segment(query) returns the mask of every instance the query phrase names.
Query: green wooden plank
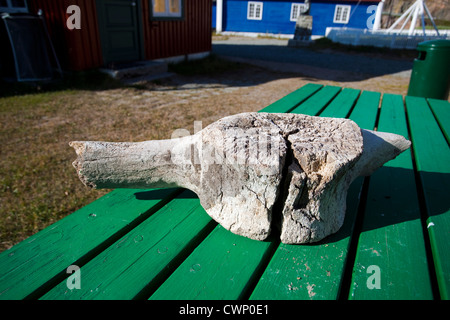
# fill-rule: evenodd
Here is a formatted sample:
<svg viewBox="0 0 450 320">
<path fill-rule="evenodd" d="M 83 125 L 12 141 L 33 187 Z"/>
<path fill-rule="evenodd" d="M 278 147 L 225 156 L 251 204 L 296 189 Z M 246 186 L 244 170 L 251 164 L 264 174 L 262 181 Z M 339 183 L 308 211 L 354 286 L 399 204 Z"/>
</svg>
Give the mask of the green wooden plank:
<svg viewBox="0 0 450 320">
<path fill-rule="evenodd" d="M 367 91 L 361 92 L 361 94 L 351 114 L 350 119 L 356 122 L 360 128 L 372 130 L 375 126 L 381 94 L 377 92 Z"/>
<path fill-rule="evenodd" d="M 304 114 L 313 116 L 319 114 L 327 105 L 339 92 L 341 89 L 340 87 L 332 86 L 326 86 L 322 88 L 308 99 L 297 107 L 291 111 L 291 113 Z"/>
<path fill-rule="evenodd" d="M 349 297 L 351 299 L 432 299 L 433 297 L 421 222 L 412 161 L 411 152 L 406 151 L 395 159 L 387 163 L 371 176 L 366 205 L 362 230 L 359 239 Z M 407 127 L 402 96 L 385 94 L 383 98 L 378 129 L 380 131 L 396 133 L 408 137 Z"/>
<path fill-rule="evenodd" d="M 151 190 L 117 189 L 50 226 L 0 254 L 0 299 L 22 299 L 28 297 L 33 297 L 66 276 L 66 270 L 70 265 L 83 263 L 97 253 L 100 248 L 115 241 L 117 235 L 121 235 L 125 232 L 161 207 L 177 193 L 177 189 Z"/>
<path fill-rule="evenodd" d="M 411 137 L 415 148 L 414 149 L 417 165 L 419 171 L 424 171 L 440 173 L 450 173 L 450 162 L 448 161 L 450 152 L 446 141 L 425 99 L 408 96 L 405 99 L 407 111 L 411 129 Z"/>
<path fill-rule="evenodd" d="M 329 117 L 346 118 L 358 97 L 361 90 L 352 89 L 348 88 L 344 88 L 336 97 L 326 108 L 319 116 L 325 117 Z"/>
<path fill-rule="evenodd" d="M 290 245 L 280 244 L 252 294 L 250 299 L 334 299 L 338 298 L 340 293 L 346 261 L 359 203 L 359 195 L 364 178 L 359 178 L 350 185 L 347 197 L 347 208 L 344 224 L 338 232 L 316 244 L 306 245 Z M 372 122 L 372 128 L 375 123 L 379 102 L 379 94 L 368 92 L 362 94 L 363 100 L 357 103 L 351 115 L 351 119 L 359 124 L 363 123 L 367 125 Z M 333 116 L 333 112 L 328 114 L 327 110 L 331 105 L 337 112 L 337 116 L 348 113 L 354 103 L 354 99 L 345 99 L 349 105 L 345 106 L 342 102 L 335 104 L 333 100 L 321 115 Z M 333 105 L 340 105 L 340 108 L 333 107 Z M 346 109 L 346 112 L 338 112 Z"/>
<path fill-rule="evenodd" d="M 281 113 L 285 113 L 289 112 L 302 102 L 308 98 L 322 87 L 322 85 L 309 83 L 282 98 L 268 106 L 260 111 L 258 112 Z"/>
<path fill-rule="evenodd" d="M 450 204 L 449 200 L 450 180 L 450 151 L 449 146 L 425 99 L 416 97 L 407 96 L 405 99 L 408 119 L 409 121 L 415 159 L 425 200 L 425 204 L 428 216 L 427 225 L 438 284 L 440 294 L 442 299 L 450 299 L 450 245 L 448 240 L 450 235 Z"/>
<path fill-rule="evenodd" d="M 196 195 L 189 191 L 185 191 L 174 199 L 93 259 L 81 268 L 81 288 L 76 290 L 69 290 L 65 280 L 41 298 L 44 299 L 132 299 L 154 289 L 160 279 L 176 266 L 180 256 L 186 256 L 197 242 L 199 237 L 206 236 L 205 232 L 211 231 L 216 224 L 203 209 Z"/>
<path fill-rule="evenodd" d="M 448 143 L 450 143 L 450 104 L 448 101 L 442 100 L 432 99 L 428 99 L 429 104 L 439 124 Z"/>
<path fill-rule="evenodd" d="M 241 236 L 236 235 L 218 225 L 213 231 L 160 287 L 149 299 L 154 300 L 177 300 L 181 299 L 192 300 L 241 299 L 245 294 L 248 287 L 259 273 L 262 266 L 271 247 L 278 242 L 252 240 Z"/>
</svg>

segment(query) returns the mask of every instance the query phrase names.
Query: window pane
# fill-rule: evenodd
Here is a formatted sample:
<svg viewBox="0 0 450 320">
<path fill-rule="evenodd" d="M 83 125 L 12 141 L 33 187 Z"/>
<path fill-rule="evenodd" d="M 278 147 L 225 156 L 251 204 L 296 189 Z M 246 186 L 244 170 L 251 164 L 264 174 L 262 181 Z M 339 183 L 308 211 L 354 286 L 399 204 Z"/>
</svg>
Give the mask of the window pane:
<svg viewBox="0 0 450 320">
<path fill-rule="evenodd" d="M 153 0 L 153 12 L 156 13 L 165 13 L 166 11 L 165 4 L 165 0 Z"/>
<path fill-rule="evenodd" d="M 261 16 L 261 5 L 257 5 L 256 8 L 255 18 L 260 18 Z"/>
<path fill-rule="evenodd" d="M 345 22 L 347 20 L 348 14 L 348 10 L 349 9 L 345 8 L 342 13 L 342 17 L 341 21 Z"/>
<path fill-rule="evenodd" d="M 255 16 L 255 4 L 251 3 L 249 5 L 249 17 L 252 18 Z"/>
<path fill-rule="evenodd" d="M 299 9 L 298 5 L 294 4 L 293 3 L 292 11 L 291 20 L 296 20 L 298 17 L 298 9 Z"/>
<path fill-rule="evenodd" d="M 337 7 L 335 20 L 337 21 L 341 21 L 341 17 L 342 7 Z"/>
<path fill-rule="evenodd" d="M 181 3 L 180 5 L 181 0 L 170 0 L 170 12 L 173 13 L 180 13 L 181 11 Z"/>
<path fill-rule="evenodd" d="M 0 0 L 0 7 L 7 7 L 8 5 L 7 6 L 7 1 L 5 0 Z"/>
</svg>

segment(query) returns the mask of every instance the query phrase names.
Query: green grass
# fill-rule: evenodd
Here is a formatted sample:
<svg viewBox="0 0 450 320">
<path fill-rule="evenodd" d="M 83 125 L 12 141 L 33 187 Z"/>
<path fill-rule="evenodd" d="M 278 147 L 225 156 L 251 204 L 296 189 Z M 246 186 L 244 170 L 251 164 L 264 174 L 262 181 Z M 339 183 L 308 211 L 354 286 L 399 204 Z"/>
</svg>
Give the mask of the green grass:
<svg viewBox="0 0 450 320">
<path fill-rule="evenodd" d="M 77 91 L 67 90 L 54 92 L 30 93 L 0 98 L 0 143 L 2 147 L 0 153 L 0 250 L 8 247 L 72 212 L 101 195 L 105 191 L 89 193 L 78 186 L 73 176 L 73 171 L 71 167 L 72 157 L 66 146 L 71 131 L 78 131 L 66 120 L 61 120 L 62 113 L 67 113 L 67 108 L 65 104 L 76 96 Z M 19 91 L 36 90 L 22 86 L 16 86 Z"/>
<path fill-rule="evenodd" d="M 81 186 L 75 177 L 71 163 L 74 157 L 67 144 L 72 138 L 82 133 L 82 127 L 75 125 L 77 118 L 71 123 L 71 113 L 77 110 L 81 105 L 88 106 L 89 92 L 124 87 L 119 82 L 95 70 L 66 74 L 63 79 L 45 83 L 16 83 L 1 81 L 0 86 L 0 174 L 0 251 L 23 239 L 101 196 L 108 191 L 89 191 Z"/>
</svg>

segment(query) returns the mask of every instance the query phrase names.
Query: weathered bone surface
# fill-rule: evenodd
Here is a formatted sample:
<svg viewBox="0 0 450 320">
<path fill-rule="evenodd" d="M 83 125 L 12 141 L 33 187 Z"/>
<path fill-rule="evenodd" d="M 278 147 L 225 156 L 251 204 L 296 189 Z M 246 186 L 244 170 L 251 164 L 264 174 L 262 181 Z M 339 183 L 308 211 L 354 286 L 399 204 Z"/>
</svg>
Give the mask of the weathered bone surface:
<svg viewBox="0 0 450 320">
<path fill-rule="evenodd" d="M 207 213 L 224 227 L 234 233 L 258 240 L 265 240 L 273 227 L 272 212 L 281 216 L 275 219 L 281 230 L 281 240 L 285 243 L 305 243 L 318 241 L 339 230 L 344 221 L 347 190 L 353 180 L 360 175 L 368 175 L 409 147 L 411 142 L 398 135 L 360 129 L 352 120 L 315 117 L 295 114 L 245 113 L 220 119 L 194 135 L 177 139 L 129 143 L 99 142 L 91 141 L 70 143 L 78 155 L 74 165 L 82 182 L 91 188 L 161 188 L 178 186 L 187 188 L 195 192 Z"/>
</svg>

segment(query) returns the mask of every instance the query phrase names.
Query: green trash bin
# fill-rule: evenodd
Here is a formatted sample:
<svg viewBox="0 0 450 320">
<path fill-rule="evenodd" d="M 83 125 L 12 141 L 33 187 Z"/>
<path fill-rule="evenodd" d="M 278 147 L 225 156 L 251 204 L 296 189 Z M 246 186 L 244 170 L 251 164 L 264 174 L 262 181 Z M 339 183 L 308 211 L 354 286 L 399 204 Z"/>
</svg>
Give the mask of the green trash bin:
<svg viewBox="0 0 450 320">
<path fill-rule="evenodd" d="M 450 81 L 450 40 L 432 40 L 419 43 L 417 49 L 419 52 L 419 56 L 414 62 L 407 96 L 414 96 L 439 99 L 447 100 L 449 95 Z"/>
</svg>

